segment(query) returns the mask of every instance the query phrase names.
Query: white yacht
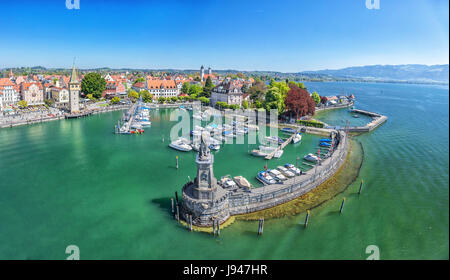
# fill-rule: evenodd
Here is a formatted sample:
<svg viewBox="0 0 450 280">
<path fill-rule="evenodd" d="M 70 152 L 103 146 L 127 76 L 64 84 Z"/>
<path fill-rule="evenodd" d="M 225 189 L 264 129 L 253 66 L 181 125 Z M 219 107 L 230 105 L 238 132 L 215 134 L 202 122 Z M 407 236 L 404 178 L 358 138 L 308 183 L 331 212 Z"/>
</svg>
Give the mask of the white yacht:
<svg viewBox="0 0 450 280">
<path fill-rule="evenodd" d="M 180 138 L 176 140 L 169 144 L 169 148 L 170 147 L 177 150 L 182 151 L 191 151 L 192 149 L 192 147 L 188 144 L 189 142 L 188 140 L 183 138 Z"/>
<path fill-rule="evenodd" d="M 296 133 L 295 136 L 294 135 L 292 142 L 293 140 L 293 144 L 295 144 L 301 141 L 302 140 L 302 136 L 301 133 Z"/>
<path fill-rule="evenodd" d="M 292 164 L 285 164 L 284 167 L 288 169 L 288 170 L 292 172 L 296 175 L 300 175 L 301 173 L 300 169 L 296 167 Z"/>
<path fill-rule="evenodd" d="M 271 174 L 276 180 L 281 181 L 287 180 L 287 178 L 279 171 L 275 169 L 271 169 L 273 170 L 269 170 L 269 174 Z"/>
<path fill-rule="evenodd" d="M 312 162 L 318 162 L 319 160 L 319 158 L 315 155 L 311 153 L 310 153 L 303 158 L 306 160 Z"/>
<path fill-rule="evenodd" d="M 286 168 L 282 166 L 279 166 L 278 165 L 277 170 L 283 173 L 286 177 L 291 178 L 295 176 L 295 174 L 294 173 L 290 171 Z"/>
</svg>

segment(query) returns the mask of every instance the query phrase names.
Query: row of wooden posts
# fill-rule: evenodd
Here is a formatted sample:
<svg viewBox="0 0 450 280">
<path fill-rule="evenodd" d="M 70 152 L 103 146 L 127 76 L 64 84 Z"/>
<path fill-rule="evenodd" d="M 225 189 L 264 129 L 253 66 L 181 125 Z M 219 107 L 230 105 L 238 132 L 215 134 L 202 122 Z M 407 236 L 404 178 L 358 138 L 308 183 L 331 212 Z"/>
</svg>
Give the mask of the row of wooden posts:
<svg viewBox="0 0 450 280">
<path fill-rule="evenodd" d="M 178 194 L 179 193 L 175 192 L 175 198 L 176 202 L 175 203 L 173 198 L 171 198 L 172 209 L 172 213 L 177 221 L 181 220 L 180 219 L 179 204 L 178 198 Z M 220 223 L 219 219 L 215 219 L 214 218 L 212 228 L 213 226 L 213 236 L 220 235 Z M 188 214 L 186 214 L 186 226 L 188 230 L 192 231 L 193 226 L 193 222 L 192 215 Z M 264 218 L 260 218 L 259 221 L 258 231 L 258 235 L 262 235 L 263 233 L 264 222 Z M 307 210 L 307 211 L 304 223 L 304 224 L 305 229 L 308 225 L 309 220 L 310 216 L 310 210 Z M 344 197 L 340 206 L 339 213 L 342 214 L 344 207 L 346 199 L 345 197 Z M 363 185 L 363 180 L 362 180 L 359 187 L 358 196 L 361 193 Z"/>
<path fill-rule="evenodd" d="M 177 221 L 180 221 L 180 212 L 179 205 L 178 194 L 179 193 L 175 192 L 175 202 L 173 198 L 171 198 L 171 202 L 172 214 Z M 191 214 L 186 214 L 185 216 L 186 226 L 188 230 L 192 231 L 193 229 L 193 218 Z"/>
<path fill-rule="evenodd" d="M 310 215 L 310 210 L 307 210 L 306 219 L 305 217 L 304 227 L 306 228 L 308 224 Z M 342 214 L 344 207 L 346 199 L 345 197 L 344 197 L 340 206 L 339 213 Z M 358 194 L 359 196 L 362 190 L 363 184 L 363 179 L 360 184 L 359 191 L 358 189 Z"/>
</svg>

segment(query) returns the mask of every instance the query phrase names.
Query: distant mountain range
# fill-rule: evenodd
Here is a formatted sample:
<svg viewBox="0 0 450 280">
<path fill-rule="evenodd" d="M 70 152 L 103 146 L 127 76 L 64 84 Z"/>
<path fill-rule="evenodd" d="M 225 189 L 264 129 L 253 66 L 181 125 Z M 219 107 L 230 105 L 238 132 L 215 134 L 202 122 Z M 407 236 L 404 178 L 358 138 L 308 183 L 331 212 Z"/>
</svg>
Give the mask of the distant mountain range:
<svg viewBox="0 0 450 280">
<path fill-rule="evenodd" d="M 431 66 L 415 64 L 409 64 L 405 65 L 375 65 L 369 66 L 351 67 L 335 70 L 329 70 L 309 71 L 298 73 L 301 74 L 318 74 L 327 75 L 338 78 L 358 78 L 366 80 L 383 81 L 413 82 L 436 83 L 449 83 L 449 65 L 433 65 Z"/>
</svg>

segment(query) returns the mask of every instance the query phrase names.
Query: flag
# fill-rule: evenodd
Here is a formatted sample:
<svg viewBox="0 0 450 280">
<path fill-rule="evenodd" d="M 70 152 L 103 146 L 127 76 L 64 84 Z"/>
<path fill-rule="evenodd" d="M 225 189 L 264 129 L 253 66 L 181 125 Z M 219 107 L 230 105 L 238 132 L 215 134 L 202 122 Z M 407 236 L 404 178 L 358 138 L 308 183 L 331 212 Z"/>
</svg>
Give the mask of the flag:
<svg viewBox="0 0 450 280">
<path fill-rule="evenodd" d="M 320 149 L 318 149 L 318 157 L 320 160 Z"/>
<path fill-rule="evenodd" d="M 264 173 L 264 177 L 268 176 L 267 175 L 267 164 L 265 164 L 264 168 L 266 172 Z"/>
</svg>

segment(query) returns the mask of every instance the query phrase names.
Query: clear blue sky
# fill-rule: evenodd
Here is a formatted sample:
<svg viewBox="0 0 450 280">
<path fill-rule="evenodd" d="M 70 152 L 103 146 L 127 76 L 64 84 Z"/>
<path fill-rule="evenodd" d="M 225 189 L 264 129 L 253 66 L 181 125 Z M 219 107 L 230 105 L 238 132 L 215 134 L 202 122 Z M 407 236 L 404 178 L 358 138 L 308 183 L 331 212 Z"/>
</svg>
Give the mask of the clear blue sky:
<svg viewBox="0 0 450 280">
<path fill-rule="evenodd" d="M 112 67 L 197 69 L 203 64 L 214 69 L 267 70 L 290 72 L 325 69 L 335 69 L 350 66 L 381 64 L 449 64 L 449 0 L 380 0 L 380 10 L 367 10 L 364 0 L 239 0 L 150 0 L 146 1 L 80 0 L 80 10 L 66 10 L 65 0 L 29 0 L 13 1 L 0 1 L 0 24 L 2 28 L 0 39 L 0 68 L 22 66 L 70 67 L 75 56 L 78 67 Z"/>
</svg>

